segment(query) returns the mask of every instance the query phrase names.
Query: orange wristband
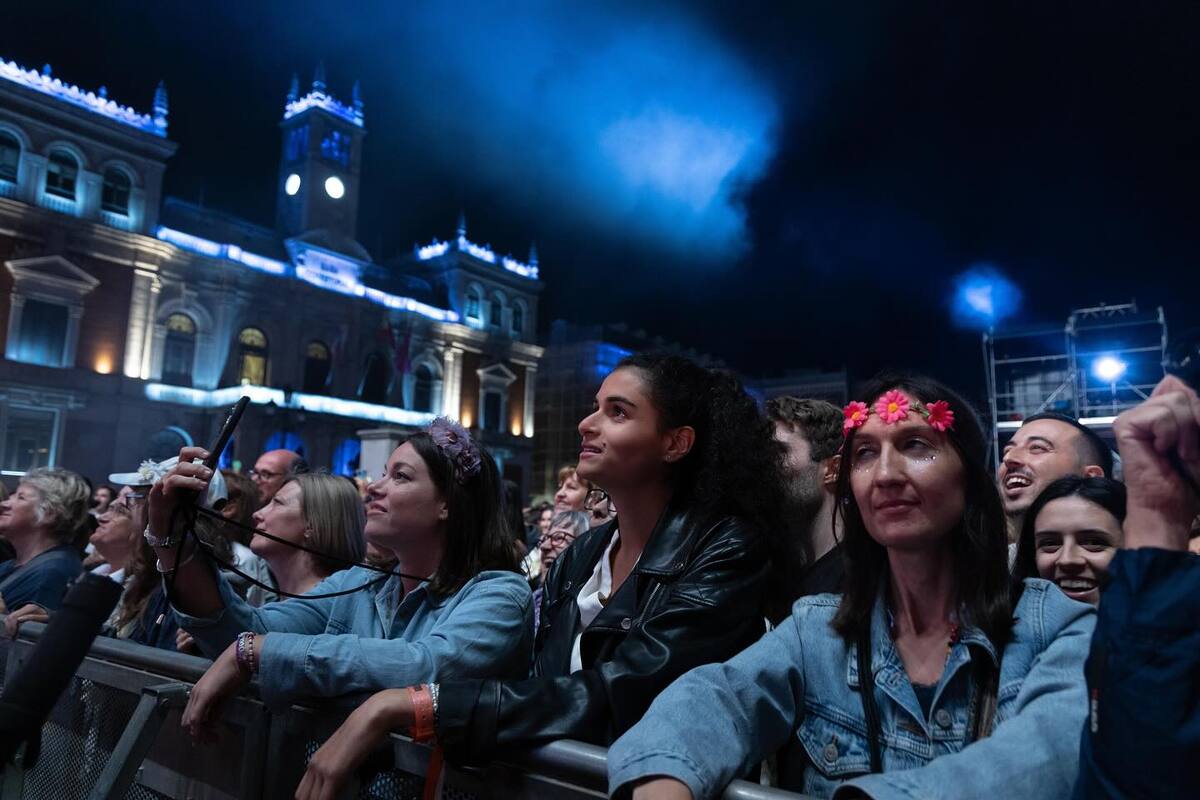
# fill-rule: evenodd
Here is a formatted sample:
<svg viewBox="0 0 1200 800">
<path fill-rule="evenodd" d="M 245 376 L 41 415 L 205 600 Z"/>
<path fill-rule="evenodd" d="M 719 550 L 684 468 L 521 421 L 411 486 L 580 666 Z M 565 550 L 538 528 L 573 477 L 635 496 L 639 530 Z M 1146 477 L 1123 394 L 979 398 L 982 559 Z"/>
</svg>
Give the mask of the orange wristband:
<svg viewBox="0 0 1200 800">
<path fill-rule="evenodd" d="M 413 707 L 414 719 L 410 733 L 415 742 L 425 742 L 433 740 L 437 734 L 434 725 L 434 713 L 432 697 L 427 685 L 423 684 L 416 687 L 408 687 L 409 696 Z"/>
</svg>

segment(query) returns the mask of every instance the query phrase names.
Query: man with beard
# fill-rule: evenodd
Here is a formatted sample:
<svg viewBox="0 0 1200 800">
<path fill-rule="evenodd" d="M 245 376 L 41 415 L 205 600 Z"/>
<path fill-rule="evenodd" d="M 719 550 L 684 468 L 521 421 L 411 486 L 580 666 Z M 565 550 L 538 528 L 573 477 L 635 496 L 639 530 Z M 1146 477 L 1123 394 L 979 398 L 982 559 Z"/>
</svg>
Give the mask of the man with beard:
<svg viewBox="0 0 1200 800">
<path fill-rule="evenodd" d="M 792 523 L 781 545 L 776 573 L 779 585 L 772 593 L 770 617 L 774 620 L 787 615 L 793 602 L 799 597 L 828 592 L 840 592 L 843 569 L 840 548 L 840 521 L 834 518 L 834 498 L 842 441 L 842 412 L 830 403 L 819 400 L 782 396 L 766 402 L 766 414 L 775 426 L 775 436 L 786 448 L 785 470 L 790 479 L 787 517 Z"/>
<path fill-rule="evenodd" d="M 1098 434 L 1071 417 L 1052 411 L 1027 417 L 1004 449 L 998 475 L 998 485 L 1007 518 L 1010 547 L 1009 561 L 1011 566 L 1027 510 L 1045 487 L 1057 479 L 1072 475 L 1087 477 L 1113 477 L 1113 456 L 1111 450 Z"/>
</svg>

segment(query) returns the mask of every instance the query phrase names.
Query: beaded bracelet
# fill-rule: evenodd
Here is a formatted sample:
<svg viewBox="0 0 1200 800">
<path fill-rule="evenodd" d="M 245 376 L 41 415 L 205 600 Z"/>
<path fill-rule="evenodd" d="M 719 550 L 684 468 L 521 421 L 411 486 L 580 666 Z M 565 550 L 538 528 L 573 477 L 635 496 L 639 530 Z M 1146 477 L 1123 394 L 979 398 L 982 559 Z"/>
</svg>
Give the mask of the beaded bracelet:
<svg viewBox="0 0 1200 800">
<path fill-rule="evenodd" d="M 236 640 L 235 649 L 235 660 L 239 667 L 248 674 L 253 675 L 258 673 L 258 663 L 254 651 L 254 644 L 256 633 L 248 631 L 239 634 Z"/>
</svg>

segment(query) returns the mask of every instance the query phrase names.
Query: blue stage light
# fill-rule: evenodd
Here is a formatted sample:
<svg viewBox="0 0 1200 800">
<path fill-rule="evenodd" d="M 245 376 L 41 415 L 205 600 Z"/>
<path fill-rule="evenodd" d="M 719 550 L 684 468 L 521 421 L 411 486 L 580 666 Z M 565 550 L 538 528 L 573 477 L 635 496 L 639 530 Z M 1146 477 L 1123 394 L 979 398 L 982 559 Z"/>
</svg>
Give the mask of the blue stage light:
<svg viewBox="0 0 1200 800">
<path fill-rule="evenodd" d="M 994 265 L 981 263 L 973 265 L 956 277 L 952 305 L 955 322 L 962 327 L 981 329 L 987 329 L 1016 312 L 1020 305 L 1021 291 Z"/>
<path fill-rule="evenodd" d="M 1114 383 L 1122 377 L 1126 371 L 1128 364 L 1113 356 L 1107 355 L 1096 359 L 1092 365 L 1092 372 L 1099 379 L 1107 383 Z"/>
</svg>

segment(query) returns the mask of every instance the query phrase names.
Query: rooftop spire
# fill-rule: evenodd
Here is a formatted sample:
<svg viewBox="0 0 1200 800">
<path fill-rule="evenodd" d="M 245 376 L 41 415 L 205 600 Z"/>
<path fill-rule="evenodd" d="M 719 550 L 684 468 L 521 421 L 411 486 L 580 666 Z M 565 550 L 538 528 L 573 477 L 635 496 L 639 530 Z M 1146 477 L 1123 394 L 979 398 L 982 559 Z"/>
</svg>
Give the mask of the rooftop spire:
<svg viewBox="0 0 1200 800">
<path fill-rule="evenodd" d="M 461 210 L 458 218 L 456 235 L 460 238 L 465 238 L 467 229 L 466 224 L 465 212 Z"/>
<path fill-rule="evenodd" d="M 299 96 L 299 83 L 297 74 L 293 73 L 287 97 L 287 102 L 292 103 L 298 100 Z"/>
<path fill-rule="evenodd" d="M 319 93 L 325 93 L 326 89 L 326 78 L 324 61 L 320 61 L 316 68 L 312 84 L 312 91 Z"/>
<path fill-rule="evenodd" d="M 153 117 L 155 126 L 159 129 L 165 132 L 167 127 L 168 107 L 168 94 L 163 81 L 160 81 L 157 86 L 154 97 L 153 106 Z"/>
<path fill-rule="evenodd" d="M 530 247 L 528 261 L 529 266 L 536 269 L 538 266 L 538 253 L 536 245 L 536 242 L 532 242 Z"/>
<path fill-rule="evenodd" d="M 359 112 L 363 111 L 364 104 L 362 99 L 360 82 L 356 80 L 353 85 L 352 90 L 352 102 L 355 109 Z"/>
</svg>

